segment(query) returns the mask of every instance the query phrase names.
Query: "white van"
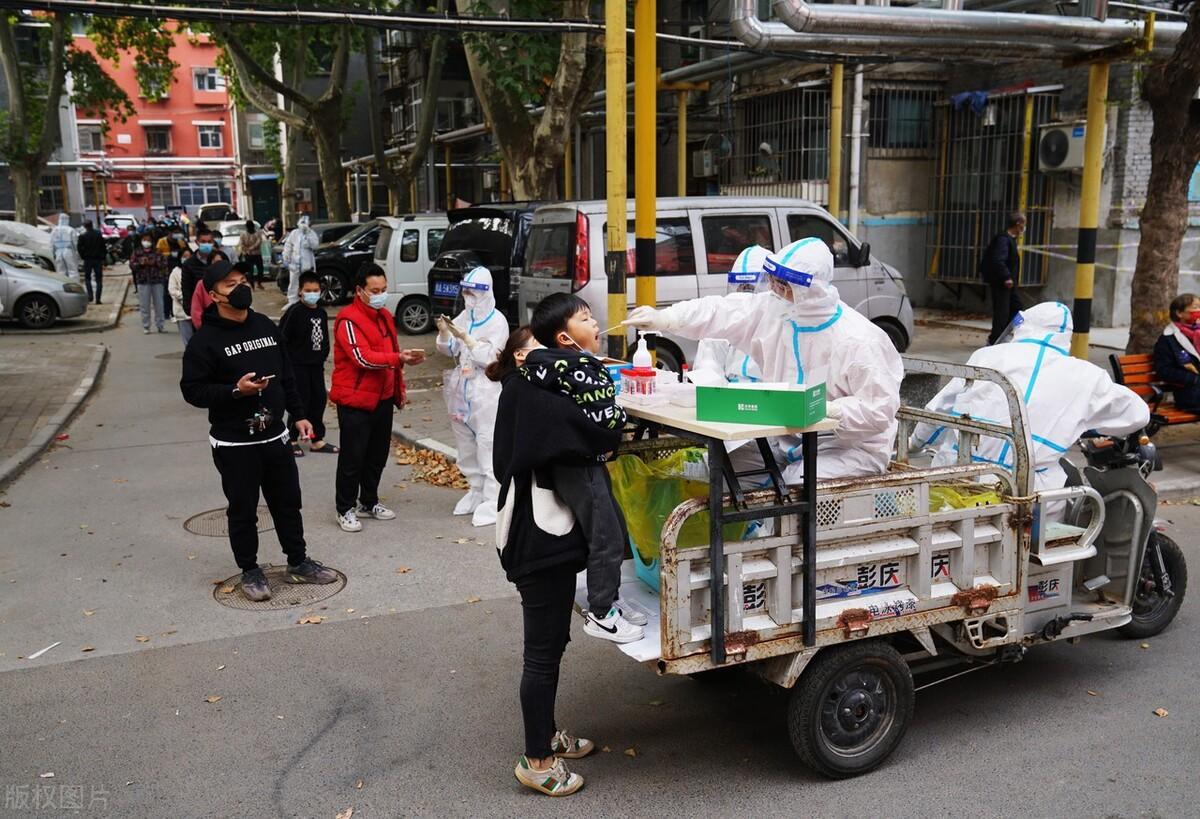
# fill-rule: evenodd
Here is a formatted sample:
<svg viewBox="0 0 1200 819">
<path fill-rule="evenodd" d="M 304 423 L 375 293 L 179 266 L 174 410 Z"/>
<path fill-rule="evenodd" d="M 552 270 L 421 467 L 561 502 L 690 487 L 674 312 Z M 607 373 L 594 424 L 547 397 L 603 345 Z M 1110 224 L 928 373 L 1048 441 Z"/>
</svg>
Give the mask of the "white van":
<svg viewBox="0 0 1200 819">
<path fill-rule="evenodd" d="M 835 259 L 834 282 L 843 300 L 883 329 L 902 353 L 913 335 L 913 311 L 900 273 L 871 254 L 869 245 L 854 238 L 822 208 L 803 199 L 718 197 L 658 198 L 656 234 L 656 294 L 658 307 L 701 296 L 726 294 L 728 272 L 741 250 L 756 243 L 773 251 L 801 238 L 816 236 L 828 243 Z M 553 292 L 575 292 L 588 302 L 602 329 L 608 328 L 605 264 L 607 203 L 601 200 L 543 205 L 535 212 L 519 288 L 521 320 L 528 321 L 537 302 Z M 657 343 L 660 366 L 677 370 L 695 355 L 696 342 L 667 336 Z M 628 201 L 628 304 L 635 304 L 634 255 L 634 201 Z"/>
<path fill-rule="evenodd" d="M 375 221 L 382 223 L 382 231 L 376 245 L 374 259 L 387 273 L 389 293 L 387 307 L 395 316 L 398 329 L 406 333 L 416 335 L 429 332 L 434 323 L 428 292 L 428 274 L 437 256 L 449 223 L 445 214 L 418 214 L 399 217 L 381 217 Z"/>
</svg>

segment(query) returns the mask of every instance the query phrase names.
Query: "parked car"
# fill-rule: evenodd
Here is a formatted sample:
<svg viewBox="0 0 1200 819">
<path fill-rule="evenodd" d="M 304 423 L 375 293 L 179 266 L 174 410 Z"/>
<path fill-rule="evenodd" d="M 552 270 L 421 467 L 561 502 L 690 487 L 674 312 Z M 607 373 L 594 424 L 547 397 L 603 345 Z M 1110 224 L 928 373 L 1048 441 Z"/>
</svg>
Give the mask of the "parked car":
<svg viewBox="0 0 1200 819">
<path fill-rule="evenodd" d="M 310 226 L 317 234 L 320 245 L 319 249 L 335 245 L 348 234 L 365 226 L 352 222 L 339 222 L 335 223 L 317 223 Z M 281 241 L 274 243 L 273 256 L 273 267 L 281 291 L 286 292 L 289 278 L 287 269 L 282 265 L 282 250 L 290 231 L 286 231 Z M 329 283 L 337 288 L 335 297 L 323 281 L 323 301 L 328 304 L 337 303 L 345 298 L 352 290 L 352 274 L 348 280 L 338 279 Z M 350 290 L 346 290 L 347 281 L 351 284 Z M 369 252 L 374 252 L 372 247 Z"/>
<path fill-rule="evenodd" d="M 0 242 L 0 253 L 7 257 L 31 264 L 44 270 L 54 272 L 55 270 L 52 259 L 41 255 L 28 247 Z"/>
<path fill-rule="evenodd" d="M 228 203 L 209 203 L 199 207 L 198 212 L 198 219 L 211 227 L 217 222 L 237 219 L 237 214 L 233 207 Z"/>
<path fill-rule="evenodd" d="M 0 220 L 0 243 L 19 248 L 18 254 L 29 254 L 49 263 L 49 269 L 53 269 L 53 253 L 49 235 L 38 226 L 34 226 L 21 222 L 6 220 Z"/>
<path fill-rule="evenodd" d="M 383 227 L 376 245 L 374 259 L 387 273 L 389 293 L 387 307 L 395 315 L 397 328 L 403 332 L 414 335 L 429 332 L 433 325 L 433 316 L 428 290 L 428 274 L 438 254 L 449 225 L 448 218 L 442 214 L 420 214 L 401 217 L 383 216 L 376 220 Z"/>
<path fill-rule="evenodd" d="M 542 202 L 512 202 L 477 206 L 449 211 L 448 217 L 450 224 L 437 258 L 429 275 L 429 294 L 435 314 L 453 315 L 462 308 L 458 297 L 462 277 L 473 268 L 483 265 L 492 273 L 497 304 L 511 325 L 515 326 L 520 313 L 518 306 L 518 289 L 525 257 L 525 249 L 535 211 Z"/>
<path fill-rule="evenodd" d="M 740 251 L 754 243 L 773 250 L 805 237 L 818 236 L 831 248 L 835 262 L 834 281 L 842 299 L 884 330 L 902 353 L 909 345 L 913 332 L 913 310 L 900 272 L 872 255 L 869 246 L 844 230 L 823 208 L 806 200 L 779 198 L 692 197 L 658 199 L 656 215 L 656 294 L 659 307 L 702 296 L 724 294 L 727 289 L 727 274 Z M 588 301 L 602 328 L 608 328 L 605 263 L 607 203 L 602 200 L 545 205 L 536 211 L 530 232 L 525 268 L 520 285 L 520 311 L 509 318 L 527 322 L 536 303 L 553 292 L 575 292 Z M 659 366 L 677 370 L 695 355 L 696 342 L 668 336 L 658 341 Z M 630 200 L 628 230 L 629 305 L 635 302 L 634 203 Z"/>
<path fill-rule="evenodd" d="M 119 213 L 108 213 L 103 218 L 103 224 L 118 231 L 123 231 L 128 232 L 136 229 L 137 225 L 137 220 L 131 215 Z"/>
<path fill-rule="evenodd" d="M 236 220 L 234 221 L 222 221 L 213 226 L 216 235 L 220 236 L 218 241 L 221 249 L 227 256 L 231 263 L 236 263 L 238 259 L 237 246 L 242 235 L 245 231 L 246 220 Z M 254 222 L 256 231 L 262 226 L 258 223 Z"/>
<path fill-rule="evenodd" d="M 78 282 L 45 270 L 34 264 L 0 252 L 0 318 L 14 319 L 27 329 L 42 329 L 50 327 L 60 318 L 73 318 L 86 313 L 88 301 L 84 287 Z"/>
</svg>

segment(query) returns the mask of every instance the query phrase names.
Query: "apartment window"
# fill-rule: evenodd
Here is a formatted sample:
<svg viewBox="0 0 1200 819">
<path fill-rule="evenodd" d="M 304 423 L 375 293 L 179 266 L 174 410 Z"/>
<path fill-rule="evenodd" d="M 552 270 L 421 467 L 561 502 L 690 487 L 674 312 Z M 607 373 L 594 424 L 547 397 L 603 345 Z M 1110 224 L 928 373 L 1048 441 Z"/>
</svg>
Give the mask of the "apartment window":
<svg viewBox="0 0 1200 819">
<path fill-rule="evenodd" d="M 175 197 L 173 185 L 169 183 L 150 183 L 151 202 L 154 207 L 165 207 L 169 205 L 173 205 Z"/>
<path fill-rule="evenodd" d="M 170 126 L 144 126 L 144 130 L 146 143 L 146 150 L 148 154 L 167 154 L 171 152 Z"/>
<path fill-rule="evenodd" d="M 223 125 L 198 125 L 199 147 L 202 149 L 218 149 L 222 148 L 223 142 Z"/>
<path fill-rule="evenodd" d="M 186 209 L 196 207 L 211 202 L 218 203 L 231 201 L 230 189 L 228 183 L 218 182 L 192 182 L 188 183 L 179 183 L 178 188 L 178 205 Z"/>
<path fill-rule="evenodd" d="M 216 68 L 196 68 L 193 71 L 194 90 L 204 92 L 213 92 L 225 89 L 225 81 L 223 77 Z"/>
<path fill-rule="evenodd" d="M 65 208 L 65 200 L 62 176 L 55 174 L 41 176 L 39 182 L 39 212 L 50 212 L 61 213 Z"/>
<path fill-rule="evenodd" d="M 933 151 L 933 109 L 936 92 L 934 87 L 886 86 L 873 88 L 869 95 L 869 145 L 874 156 L 929 154 Z"/>
<path fill-rule="evenodd" d="M 104 148 L 102 131 L 100 125 L 92 124 L 78 125 L 78 136 L 81 152 L 102 152 Z"/>
<path fill-rule="evenodd" d="M 174 81 L 173 71 L 160 71 L 159 66 L 154 65 L 153 78 L 148 87 L 139 90 L 139 96 L 153 102 L 161 102 L 169 97 L 171 86 Z"/>
<path fill-rule="evenodd" d="M 743 124 L 734 143 L 736 147 L 730 160 L 721 166 L 722 181 L 736 183 L 772 183 L 826 180 L 828 176 L 830 91 L 827 87 L 804 87 L 747 99 L 743 104 Z"/>
<path fill-rule="evenodd" d="M 261 114 L 249 114 L 247 117 L 247 138 L 248 146 L 252 149 L 263 150 L 266 146 L 266 141 L 265 126 L 267 119 L 265 115 Z"/>
</svg>

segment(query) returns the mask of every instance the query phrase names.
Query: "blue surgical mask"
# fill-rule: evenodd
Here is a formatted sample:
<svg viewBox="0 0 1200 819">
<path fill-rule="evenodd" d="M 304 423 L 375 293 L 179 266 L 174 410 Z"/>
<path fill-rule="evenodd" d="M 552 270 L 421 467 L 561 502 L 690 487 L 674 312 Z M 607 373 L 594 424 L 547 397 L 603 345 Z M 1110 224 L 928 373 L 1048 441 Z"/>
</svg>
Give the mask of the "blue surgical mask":
<svg viewBox="0 0 1200 819">
<path fill-rule="evenodd" d="M 387 293 L 382 293 L 380 294 L 373 294 L 369 296 L 369 306 L 375 309 L 380 309 L 386 306 L 387 300 Z"/>
<path fill-rule="evenodd" d="M 321 296 L 320 292 L 303 292 L 301 297 L 305 304 L 312 306 L 316 305 L 319 303 Z"/>
<path fill-rule="evenodd" d="M 208 254 L 212 252 L 213 248 L 213 244 L 208 242 L 203 243 L 199 243 L 197 249 L 199 253 L 204 254 Z"/>
</svg>

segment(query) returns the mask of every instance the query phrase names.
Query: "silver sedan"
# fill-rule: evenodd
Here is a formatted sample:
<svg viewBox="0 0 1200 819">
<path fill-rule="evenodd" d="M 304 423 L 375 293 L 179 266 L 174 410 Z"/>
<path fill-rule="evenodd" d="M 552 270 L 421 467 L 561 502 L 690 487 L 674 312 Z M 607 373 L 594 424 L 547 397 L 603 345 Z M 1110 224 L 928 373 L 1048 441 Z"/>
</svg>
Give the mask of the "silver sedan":
<svg viewBox="0 0 1200 819">
<path fill-rule="evenodd" d="M 0 319 L 14 319 L 27 329 L 42 329 L 50 327 L 60 318 L 73 318 L 85 314 L 88 304 L 85 288 L 76 280 L 64 277 L 4 253 L 0 253 Z"/>
</svg>

